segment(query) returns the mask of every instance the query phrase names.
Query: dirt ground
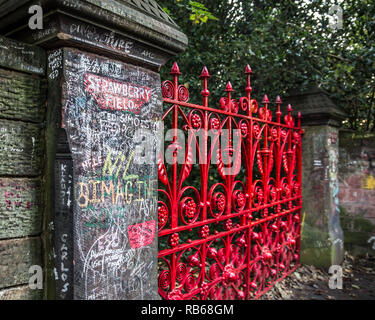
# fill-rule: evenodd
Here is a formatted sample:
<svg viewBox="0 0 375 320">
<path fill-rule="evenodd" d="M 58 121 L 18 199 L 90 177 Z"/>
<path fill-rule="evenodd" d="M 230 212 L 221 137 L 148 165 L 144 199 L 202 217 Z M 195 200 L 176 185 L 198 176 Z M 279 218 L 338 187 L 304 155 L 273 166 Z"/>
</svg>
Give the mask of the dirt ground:
<svg viewBox="0 0 375 320">
<path fill-rule="evenodd" d="M 302 266 L 294 273 L 279 283 L 270 291 L 263 296 L 260 300 L 375 300 L 375 256 L 362 256 L 354 257 L 346 252 L 343 267 L 343 289 L 329 289 L 329 281 L 330 275 L 327 270 L 318 269 L 312 266 Z"/>
</svg>

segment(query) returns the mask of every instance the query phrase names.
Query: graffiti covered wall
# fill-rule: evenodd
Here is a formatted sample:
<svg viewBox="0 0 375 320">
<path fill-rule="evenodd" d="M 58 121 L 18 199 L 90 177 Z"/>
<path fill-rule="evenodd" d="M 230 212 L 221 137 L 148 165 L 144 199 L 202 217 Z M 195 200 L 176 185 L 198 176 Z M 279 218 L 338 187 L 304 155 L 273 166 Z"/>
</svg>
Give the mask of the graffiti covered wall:
<svg viewBox="0 0 375 320">
<path fill-rule="evenodd" d="M 161 109 L 161 92 L 159 75 L 148 70 L 98 56 L 86 54 L 77 50 L 63 49 L 50 53 L 49 77 L 51 82 L 63 82 L 63 91 L 61 99 L 61 127 L 65 130 L 73 164 L 72 177 L 74 184 L 74 195 L 69 203 L 65 200 L 66 209 L 73 208 L 73 245 L 67 244 L 67 251 L 74 250 L 74 298 L 79 299 L 155 299 L 155 281 L 149 281 L 157 278 L 156 256 L 157 256 L 156 220 L 157 214 L 157 176 L 156 159 Z M 59 231 L 59 222 L 55 219 L 55 233 L 59 241 L 69 241 L 69 235 Z M 55 250 L 62 246 L 55 240 Z M 56 270 L 61 279 L 62 270 Z M 61 174 L 54 177 L 61 179 Z"/>
<path fill-rule="evenodd" d="M 356 252 L 360 253 L 364 252 L 375 253 L 375 134 L 362 135 L 347 131 L 340 131 L 340 154 L 339 171 L 340 191 L 339 196 L 342 215 L 346 246 Z"/>
</svg>

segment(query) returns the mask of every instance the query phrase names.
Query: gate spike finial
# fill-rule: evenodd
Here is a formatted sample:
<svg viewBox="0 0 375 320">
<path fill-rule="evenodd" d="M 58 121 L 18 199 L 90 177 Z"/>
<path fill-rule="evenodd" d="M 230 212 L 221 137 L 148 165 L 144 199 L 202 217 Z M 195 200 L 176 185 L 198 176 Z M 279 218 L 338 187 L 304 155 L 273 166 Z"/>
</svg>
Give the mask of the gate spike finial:
<svg viewBox="0 0 375 320">
<path fill-rule="evenodd" d="M 267 95 L 264 95 L 264 97 L 262 103 L 264 104 L 268 104 L 269 103 L 269 99 L 268 99 Z"/>
<path fill-rule="evenodd" d="M 208 107 L 208 97 L 210 94 L 209 90 L 208 89 L 207 79 L 210 78 L 210 75 L 206 66 L 204 66 L 201 74 L 200 78 L 203 79 L 203 89 L 201 93 L 203 97 L 203 105 L 204 107 Z"/>
<path fill-rule="evenodd" d="M 277 116 L 277 122 L 280 123 L 282 113 L 280 109 L 280 106 L 282 102 L 280 96 L 277 96 L 275 102 L 277 105 L 276 118 Z"/>
<path fill-rule="evenodd" d="M 234 92 L 234 90 L 233 89 L 230 81 L 228 81 L 228 82 L 225 89 L 226 92 Z"/>
<path fill-rule="evenodd" d="M 253 72 L 249 64 L 248 63 L 245 69 L 245 74 L 253 74 Z"/>
<path fill-rule="evenodd" d="M 204 66 L 202 72 L 200 76 L 200 78 L 210 78 L 210 75 L 208 70 L 206 66 Z"/>
<path fill-rule="evenodd" d="M 291 104 L 288 104 L 287 108 L 287 112 L 292 112 L 293 110 Z"/>
<path fill-rule="evenodd" d="M 181 73 L 178 66 L 177 62 L 174 62 L 173 66 L 172 66 L 170 74 L 173 75 L 181 75 Z"/>
<path fill-rule="evenodd" d="M 251 74 L 253 73 L 251 68 L 249 64 L 248 63 L 245 69 L 245 72 L 247 80 L 247 85 L 245 89 L 246 94 L 246 98 L 247 98 L 249 103 L 250 103 L 251 97 L 252 88 L 251 85 Z M 248 113 L 248 115 L 251 115 L 252 111 L 251 108 L 249 108 Z"/>
</svg>

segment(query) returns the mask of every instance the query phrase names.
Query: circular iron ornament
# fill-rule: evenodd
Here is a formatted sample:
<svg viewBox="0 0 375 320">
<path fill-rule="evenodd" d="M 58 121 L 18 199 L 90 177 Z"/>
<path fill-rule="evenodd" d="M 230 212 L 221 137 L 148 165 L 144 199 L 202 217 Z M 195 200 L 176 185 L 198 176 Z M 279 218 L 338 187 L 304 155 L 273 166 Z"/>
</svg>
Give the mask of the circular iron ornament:
<svg viewBox="0 0 375 320">
<path fill-rule="evenodd" d="M 251 112 L 253 113 L 257 113 L 258 111 L 258 104 L 256 100 L 254 99 L 253 98 L 250 102 Z"/>
<path fill-rule="evenodd" d="M 158 282 L 159 287 L 163 289 L 163 290 L 167 290 L 170 286 L 171 282 L 171 275 L 169 271 L 168 270 L 164 270 L 160 272 Z"/>
<path fill-rule="evenodd" d="M 245 111 L 249 110 L 250 106 L 249 100 L 245 97 L 241 97 L 240 100 L 240 106 L 243 111 Z"/>
<path fill-rule="evenodd" d="M 221 126 L 221 122 L 220 117 L 217 113 L 210 113 L 208 116 L 208 127 L 210 131 L 211 129 L 213 133 L 216 134 L 220 131 Z"/>
<path fill-rule="evenodd" d="M 238 113 L 239 108 L 238 103 L 236 99 L 232 99 L 230 100 L 230 104 L 229 106 L 229 102 L 228 98 L 224 97 L 222 97 L 219 102 L 221 110 L 228 112 L 234 113 Z"/>
<path fill-rule="evenodd" d="M 233 199 L 234 205 L 236 209 L 236 211 L 243 209 L 246 203 L 246 198 L 244 194 L 239 190 L 235 190 L 233 194 Z"/>
<path fill-rule="evenodd" d="M 253 134 L 255 139 L 260 139 L 261 129 L 260 125 L 256 122 L 254 122 L 253 125 Z"/>
<path fill-rule="evenodd" d="M 184 284 L 184 289 L 188 292 L 192 291 L 196 286 L 197 281 L 196 280 L 195 276 L 192 274 L 188 274 L 185 279 Z"/>
<path fill-rule="evenodd" d="M 181 194 L 183 194 L 188 191 L 192 191 L 195 195 L 195 199 L 191 196 L 187 196 L 182 198 L 179 204 L 179 215 L 183 224 L 188 225 L 195 223 L 199 216 L 201 205 L 200 200 L 200 196 L 198 190 L 193 187 L 189 186 L 184 188 L 181 192 Z"/>
<path fill-rule="evenodd" d="M 233 186 L 232 199 L 232 207 L 236 213 L 240 211 L 243 210 L 246 204 L 246 196 L 244 192 L 245 188 L 244 184 L 240 181 L 236 181 Z M 236 188 L 240 188 L 238 189 L 236 191 Z"/>
<path fill-rule="evenodd" d="M 284 118 L 284 121 L 286 125 L 290 127 L 294 127 L 295 122 L 294 118 L 290 115 L 286 115 Z"/>
<path fill-rule="evenodd" d="M 162 83 L 162 92 L 163 98 L 172 99 L 174 98 L 174 85 L 171 81 L 167 80 Z"/>
<path fill-rule="evenodd" d="M 218 253 L 217 257 L 219 262 L 222 264 L 224 264 L 226 260 L 226 253 L 225 248 L 220 248 L 218 252 Z M 230 222 L 231 224 L 231 221 Z"/>
<path fill-rule="evenodd" d="M 179 263 L 176 268 L 176 280 L 181 283 L 184 279 L 187 273 L 187 268 L 186 264 L 182 263 Z"/>
<path fill-rule="evenodd" d="M 278 140 L 279 134 L 278 135 L 278 130 L 277 128 L 273 126 L 274 127 L 271 127 L 270 137 L 270 141 L 274 142 Z"/>
<path fill-rule="evenodd" d="M 190 221 L 188 222 L 191 222 L 195 215 L 197 211 L 197 206 L 194 200 L 190 197 L 185 197 L 181 202 L 182 210 L 185 216 L 186 215 Z"/>
<path fill-rule="evenodd" d="M 248 135 L 249 131 L 249 127 L 247 122 L 243 120 L 242 119 L 239 123 L 239 129 L 241 130 L 241 134 L 242 138 L 246 138 Z"/>
<path fill-rule="evenodd" d="M 202 122 L 203 115 L 202 113 L 196 110 L 191 110 L 188 115 L 188 119 L 191 125 L 191 128 L 195 130 L 199 130 L 202 127 L 203 121 Z"/>
<path fill-rule="evenodd" d="M 221 270 L 218 264 L 217 263 L 213 263 L 215 264 L 212 264 L 209 270 L 209 273 L 208 273 L 210 280 L 214 280 L 218 278 L 219 277 L 220 277 Z"/>
<path fill-rule="evenodd" d="M 268 185 L 268 192 L 269 198 L 272 202 L 276 202 L 278 197 L 278 190 L 275 185 L 275 181 L 274 179 L 270 179 Z"/>
<path fill-rule="evenodd" d="M 262 108 L 259 109 L 259 118 L 266 121 L 272 121 L 272 114 L 271 110 L 267 109 L 266 109 L 262 107 Z"/>
<path fill-rule="evenodd" d="M 179 85 L 178 88 L 178 100 L 182 102 L 187 102 L 189 99 L 189 92 L 187 88 L 183 85 Z"/>
<path fill-rule="evenodd" d="M 201 120 L 199 116 L 200 115 L 194 114 L 192 117 L 191 124 L 192 122 L 192 127 L 195 129 L 199 129 L 201 126 Z"/>
<path fill-rule="evenodd" d="M 165 203 L 161 201 L 159 201 L 158 204 L 159 204 L 158 209 L 158 224 L 159 230 L 160 230 L 165 227 L 166 224 L 168 220 L 169 212 L 168 214 L 168 209 Z"/>
<path fill-rule="evenodd" d="M 238 103 L 236 99 L 232 99 L 232 103 L 231 106 L 232 104 L 231 108 L 231 112 L 236 113 L 238 113 L 239 109 L 239 107 Z"/>
<path fill-rule="evenodd" d="M 257 180 L 253 185 L 251 197 L 253 201 L 254 206 L 257 207 L 263 205 L 264 201 L 264 191 L 263 182 L 259 180 Z"/>
<path fill-rule="evenodd" d="M 212 203 L 213 210 L 213 214 L 216 217 L 218 217 L 222 215 L 225 209 L 226 201 L 226 199 L 223 193 L 221 192 L 217 192 L 219 193 L 215 193 Z M 217 212 L 215 211 L 219 212 L 216 215 L 214 212 Z"/>
<path fill-rule="evenodd" d="M 210 124 L 210 128 L 213 130 L 218 131 L 220 128 L 220 120 L 217 118 L 213 118 L 212 120 L 211 118 Z"/>
<path fill-rule="evenodd" d="M 218 184 L 213 185 L 210 190 L 208 199 L 210 204 L 209 209 L 209 211 L 212 217 L 217 218 L 221 217 L 225 210 L 226 206 L 227 199 L 226 196 L 226 190 L 225 185 L 221 183 L 216 183 Z M 216 191 L 217 189 L 221 190 L 223 191 Z"/>
</svg>

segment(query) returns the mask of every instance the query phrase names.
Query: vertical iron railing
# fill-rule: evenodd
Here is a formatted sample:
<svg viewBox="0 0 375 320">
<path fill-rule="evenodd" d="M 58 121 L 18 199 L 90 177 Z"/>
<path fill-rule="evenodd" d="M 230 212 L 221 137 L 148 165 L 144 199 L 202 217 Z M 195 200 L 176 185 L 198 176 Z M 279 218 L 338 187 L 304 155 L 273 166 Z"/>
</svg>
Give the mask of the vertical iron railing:
<svg viewBox="0 0 375 320">
<path fill-rule="evenodd" d="M 184 85 L 179 84 L 180 72 L 176 62 L 172 68 L 173 81 L 163 81 L 162 88 L 164 104 L 168 106 L 163 117 L 165 124 L 170 124 L 169 143 L 164 155 L 160 155 L 158 164 L 159 176 L 159 294 L 165 299 L 256 299 L 299 266 L 300 238 L 300 224 L 302 200 L 301 193 L 301 114 L 297 118 L 297 126 L 292 115 L 292 107 L 288 104 L 286 116 L 282 117 L 280 97 L 276 98 L 276 120 L 273 121 L 269 99 L 265 95 L 260 108 L 257 101 L 251 98 L 251 69 L 248 65 L 245 70 L 246 80 L 245 96 L 237 100 L 232 97 L 233 89 L 230 81 L 226 87 L 226 96 L 220 99 L 220 109 L 209 107 L 208 99 L 209 95 L 208 85 L 209 73 L 205 66 L 200 77 L 203 83 L 202 105 L 188 103 L 189 93 Z"/>
</svg>

